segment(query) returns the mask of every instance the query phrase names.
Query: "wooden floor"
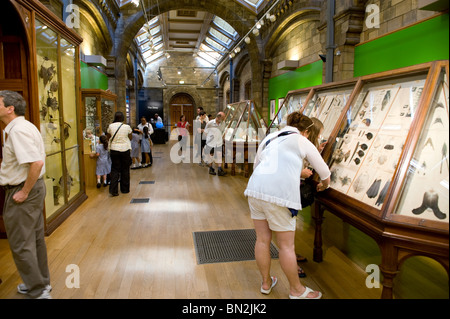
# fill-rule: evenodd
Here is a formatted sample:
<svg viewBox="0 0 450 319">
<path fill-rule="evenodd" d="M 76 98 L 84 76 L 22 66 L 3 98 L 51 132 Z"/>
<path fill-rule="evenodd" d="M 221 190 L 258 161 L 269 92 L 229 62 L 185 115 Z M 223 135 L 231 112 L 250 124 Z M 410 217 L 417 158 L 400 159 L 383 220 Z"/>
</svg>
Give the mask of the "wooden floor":
<svg viewBox="0 0 450 319">
<path fill-rule="evenodd" d="M 217 177 L 209 175 L 207 169 L 196 164 L 175 164 L 170 161 L 170 145 L 155 145 L 153 167 L 131 171 L 131 192 L 114 197 L 109 197 L 107 188 L 87 190 L 88 199 L 51 235 L 46 238 L 53 298 L 127 298 L 200 299 L 204 298 L 231 299 L 240 298 L 245 299 L 288 298 L 288 283 L 277 260 L 272 260 L 272 275 L 279 277 L 279 283 L 268 297 L 259 293 L 260 277 L 255 261 L 235 262 L 197 265 L 192 233 L 198 231 L 244 229 L 253 228 L 246 199 L 243 194 L 247 181 L 238 169 L 236 176 Z M 365 285 L 367 274 L 353 263 L 333 246 L 324 246 L 324 262 L 315 264 L 312 260 L 313 228 L 298 218 L 295 248 L 310 260 L 302 265 L 308 277 L 302 280 L 305 285 L 323 292 L 323 298 L 331 299 L 348 298 L 380 298 L 381 289 L 368 289 Z M 4 281 L 0 286 L 0 298 L 24 298 L 16 292 L 16 287 L 21 281 L 12 259 L 7 240 L 0 240 L 0 278 Z M 70 265 L 77 265 L 80 271 L 80 288 L 70 288 L 66 287 L 66 280 L 73 272 L 66 268 Z M 143 204 L 130 204 L 131 199 L 149 197 L 151 202 Z M 155 184 L 138 184 L 143 181 L 155 181 Z"/>
</svg>

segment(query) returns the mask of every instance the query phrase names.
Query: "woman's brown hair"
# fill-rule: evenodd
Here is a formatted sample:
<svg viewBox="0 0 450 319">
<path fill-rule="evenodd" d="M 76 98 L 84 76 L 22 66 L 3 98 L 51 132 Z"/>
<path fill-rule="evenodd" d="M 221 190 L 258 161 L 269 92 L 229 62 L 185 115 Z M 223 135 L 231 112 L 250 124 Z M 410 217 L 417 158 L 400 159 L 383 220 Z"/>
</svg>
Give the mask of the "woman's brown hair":
<svg viewBox="0 0 450 319">
<path fill-rule="evenodd" d="M 309 131 L 308 139 L 318 148 L 319 147 L 319 143 L 318 139 L 320 134 L 320 132 L 324 127 L 322 122 L 318 119 L 314 117 L 311 118 L 313 125 L 309 128 L 306 130 Z"/>
<path fill-rule="evenodd" d="M 300 132 L 302 132 L 310 128 L 314 124 L 312 120 L 308 117 L 304 115 L 297 111 L 288 115 L 287 120 L 287 125 L 290 126 L 296 127 Z"/>
</svg>

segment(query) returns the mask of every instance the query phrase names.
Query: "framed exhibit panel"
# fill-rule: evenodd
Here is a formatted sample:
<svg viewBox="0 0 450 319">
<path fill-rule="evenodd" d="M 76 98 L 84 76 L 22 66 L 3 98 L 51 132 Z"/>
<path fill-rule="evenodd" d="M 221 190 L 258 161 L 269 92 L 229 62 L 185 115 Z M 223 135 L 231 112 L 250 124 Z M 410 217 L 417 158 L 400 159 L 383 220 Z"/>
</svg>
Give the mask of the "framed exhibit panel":
<svg viewBox="0 0 450 319">
<path fill-rule="evenodd" d="M 382 298 L 392 298 L 393 282 L 402 262 L 410 257 L 419 255 L 434 258 L 449 272 L 449 181 L 448 154 L 449 150 L 448 73 L 448 61 L 436 61 L 405 68 L 362 77 L 351 94 L 347 105 L 343 110 L 343 116 L 330 136 L 331 143 L 322 153 L 331 170 L 331 188 L 317 194 L 313 212 L 316 228 L 314 247 L 314 261 L 322 261 L 322 231 L 321 227 L 324 211 L 330 212 L 372 237 L 378 244 L 383 258 L 379 268 L 384 276 Z"/>
<path fill-rule="evenodd" d="M 21 72 L 22 80 L 28 84 L 21 91 L 28 101 L 29 109 L 27 117 L 40 131 L 44 141 L 46 156 L 46 172 L 44 178 L 46 187 L 45 208 L 44 213 L 46 234 L 48 235 L 62 223 L 86 198 L 83 175 L 82 140 L 80 122 L 80 83 L 79 46 L 82 40 L 74 31 L 70 29 L 54 14 L 38 1 L 34 0 L 9 0 L 4 9 L 8 11 L 7 15 L 15 16 L 20 22 L 17 28 L 17 36 L 21 38 L 24 49 L 25 72 Z M 7 20 L 1 22 L 8 24 Z"/>
</svg>

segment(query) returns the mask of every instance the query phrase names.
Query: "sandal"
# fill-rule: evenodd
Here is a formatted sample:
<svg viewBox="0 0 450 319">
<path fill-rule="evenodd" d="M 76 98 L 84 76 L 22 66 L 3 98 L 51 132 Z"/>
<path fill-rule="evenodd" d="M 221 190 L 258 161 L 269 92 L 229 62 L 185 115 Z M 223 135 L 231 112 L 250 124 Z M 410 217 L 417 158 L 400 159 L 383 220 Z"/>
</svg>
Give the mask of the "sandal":
<svg viewBox="0 0 450 319">
<path fill-rule="evenodd" d="M 299 278 L 304 278 L 306 277 L 306 273 L 304 271 L 302 267 L 298 266 L 298 274 Z"/>
<path fill-rule="evenodd" d="M 275 277 L 271 277 L 272 283 L 272 284 L 270 288 L 266 290 L 265 288 L 264 290 L 261 284 L 261 288 L 260 290 L 262 294 L 266 294 L 266 295 L 270 294 L 272 289 L 277 283 L 277 278 Z"/>
<path fill-rule="evenodd" d="M 308 287 L 304 287 L 306 288 L 304 293 L 302 295 L 298 296 L 293 296 L 289 294 L 289 298 L 292 299 L 321 299 L 322 295 L 322 293 L 318 291 L 318 296 L 313 298 L 309 298 L 308 295 L 310 293 L 315 291 Z"/>
</svg>

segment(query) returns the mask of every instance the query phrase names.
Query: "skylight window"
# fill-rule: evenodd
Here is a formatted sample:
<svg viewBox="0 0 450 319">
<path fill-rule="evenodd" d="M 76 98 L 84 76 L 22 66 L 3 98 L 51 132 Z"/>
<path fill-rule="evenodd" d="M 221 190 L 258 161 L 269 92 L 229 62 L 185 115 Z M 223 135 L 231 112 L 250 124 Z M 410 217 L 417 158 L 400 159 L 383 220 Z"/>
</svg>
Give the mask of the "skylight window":
<svg viewBox="0 0 450 319">
<path fill-rule="evenodd" d="M 226 48 L 215 41 L 209 37 L 206 37 L 205 40 L 205 42 L 212 46 L 215 49 L 219 51 L 225 51 L 226 49 Z"/>
<path fill-rule="evenodd" d="M 232 40 L 231 39 L 220 32 L 213 28 L 210 28 L 209 31 L 210 34 L 214 37 L 222 42 L 226 45 L 229 46 Z"/>
<path fill-rule="evenodd" d="M 162 51 L 158 52 L 157 52 L 154 54 L 145 59 L 145 62 L 148 64 L 153 61 L 161 57 L 161 55 L 162 57 L 164 52 Z"/>
<path fill-rule="evenodd" d="M 161 28 L 161 26 L 159 25 L 155 27 L 150 30 L 150 34 L 153 36 L 158 33 L 160 32 Z"/>
<path fill-rule="evenodd" d="M 225 31 L 229 34 L 234 37 L 236 34 L 236 32 L 233 27 L 226 22 L 226 21 L 221 18 L 217 16 L 215 16 L 214 21 L 213 19 L 214 24 Z"/>
</svg>

